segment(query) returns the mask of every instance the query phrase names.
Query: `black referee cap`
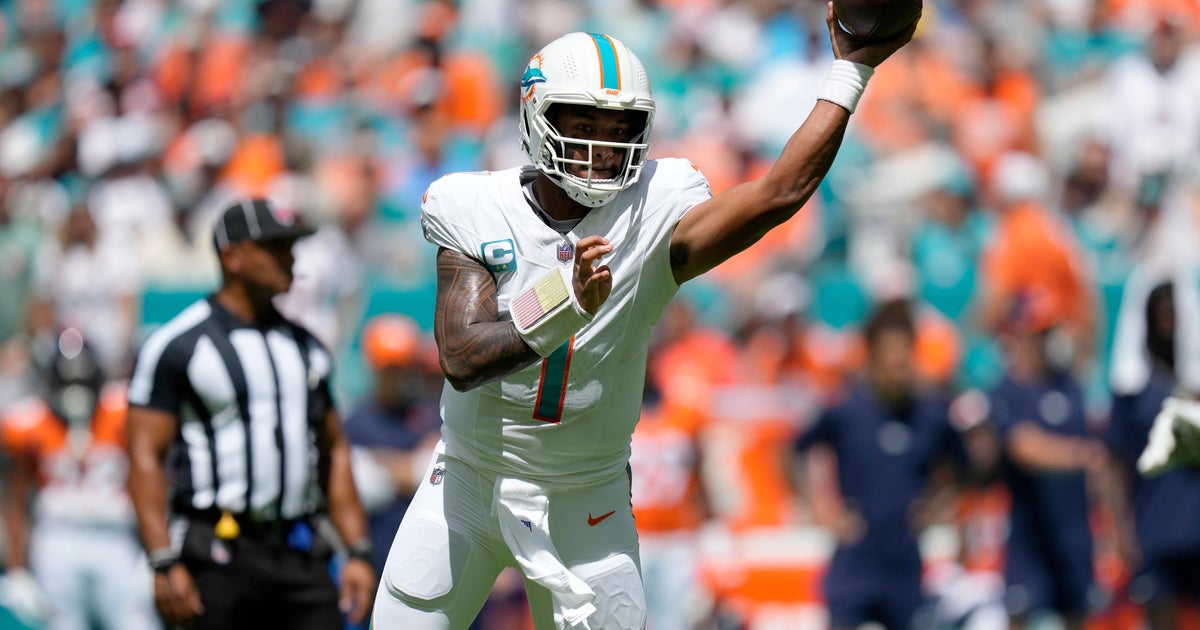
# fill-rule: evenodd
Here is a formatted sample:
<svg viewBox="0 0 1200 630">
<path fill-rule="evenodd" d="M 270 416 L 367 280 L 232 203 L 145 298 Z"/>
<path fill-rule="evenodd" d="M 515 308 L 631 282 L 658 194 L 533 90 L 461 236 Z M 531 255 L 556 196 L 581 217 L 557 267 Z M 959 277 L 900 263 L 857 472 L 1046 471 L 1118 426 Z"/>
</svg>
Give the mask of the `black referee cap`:
<svg viewBox="0 0 1200 630">
<path fill-rule="evenodd" d="M 283 209 L 266 199 L 257 198 L 237 201 L 232 204 L 223 212 L 214 229 L 214 244 L 218 250 L 240 241 L 249 240 L 258 243 L 281 239 L 306 237 L 314 233 L 315 229 L 307 225 L 292 211 Z"/>
</svg>

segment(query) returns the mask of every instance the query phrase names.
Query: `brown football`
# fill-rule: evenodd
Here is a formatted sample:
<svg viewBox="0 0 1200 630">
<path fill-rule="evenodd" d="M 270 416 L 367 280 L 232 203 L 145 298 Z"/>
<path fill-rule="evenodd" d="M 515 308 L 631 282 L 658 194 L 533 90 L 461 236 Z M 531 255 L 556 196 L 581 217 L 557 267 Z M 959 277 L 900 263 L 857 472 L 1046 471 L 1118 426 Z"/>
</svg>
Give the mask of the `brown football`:
<svg viewBox="0 0 1200 630">
<path fill-rule="evenodd" d="M 914 21 L 922 12 L 922 0 L 833 0 L 834 9 L 841 27 L 856 39 L 864 42 L 888 39 L 900 32 Z"/>
</svg>

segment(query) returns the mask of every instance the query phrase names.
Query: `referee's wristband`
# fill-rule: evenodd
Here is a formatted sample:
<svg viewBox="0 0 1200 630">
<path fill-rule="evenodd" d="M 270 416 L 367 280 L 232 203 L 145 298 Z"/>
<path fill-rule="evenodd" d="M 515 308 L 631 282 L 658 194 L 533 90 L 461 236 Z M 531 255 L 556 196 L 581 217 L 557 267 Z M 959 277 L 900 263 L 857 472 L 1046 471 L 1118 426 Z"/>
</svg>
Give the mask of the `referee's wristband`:
<svg viewBox="0 0 1200 630">
<path fill-rule="evenodd" d="M 355 559 L 362 560 L 368 563 L 373 563 L 373 544 L 367 539 L 363 539 L 348 545 L 347 555 L 349 559 Z"/>
<path fill-rule="evenodd" d="M 832 62 L 827 78 L 817 97 L 818 99 L 829 101 L 841 106 L 851 113 L 854 112 L 869 80 L 873 75 L 875 71 L 873 67 L 841 59 Z"/>
<path fill-rule="evenodd" d="M 148 562 L 150 566 L 155 573 L 165 573 L 181 561 L 178 553 L 170 547 L 164 547 L 148 552 Z"/>
</svg>

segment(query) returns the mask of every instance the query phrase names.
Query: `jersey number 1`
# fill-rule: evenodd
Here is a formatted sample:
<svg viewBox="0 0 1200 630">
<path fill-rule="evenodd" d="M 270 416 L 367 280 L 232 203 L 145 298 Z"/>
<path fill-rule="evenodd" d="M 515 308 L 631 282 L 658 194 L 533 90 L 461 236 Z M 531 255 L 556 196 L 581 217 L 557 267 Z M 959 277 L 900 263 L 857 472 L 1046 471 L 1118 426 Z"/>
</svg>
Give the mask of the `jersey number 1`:
<svg viewBox="0 0 1200 630">
<path fill-rule="evenodd" d="M 548 356 L 543 359 L 540 379 L 533 417 L 543 421 L 557 423 L 561 420 L 574 337 L 572 337 Z"/>
</svg>

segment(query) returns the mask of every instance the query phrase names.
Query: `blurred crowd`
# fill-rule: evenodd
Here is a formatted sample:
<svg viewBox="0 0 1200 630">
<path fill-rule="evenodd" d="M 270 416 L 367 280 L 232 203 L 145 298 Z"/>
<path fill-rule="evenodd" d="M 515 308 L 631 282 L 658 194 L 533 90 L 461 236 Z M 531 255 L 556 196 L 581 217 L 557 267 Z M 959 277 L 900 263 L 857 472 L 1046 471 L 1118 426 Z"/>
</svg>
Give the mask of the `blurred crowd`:
<svg viewBox="0 0 1200 630">
<path fill-rule="evenodd" d="M 837 464 L 821 449 L 794 453 L 790 445 L 870 372 L 873 355 L 863 331 L 882 305 L 904 300 L 912 319 L 911 387 L 944 400 L 950 421 L 964 437 L 995 422 L 997 406 L 1031 342 L 1047 363 L 1033 371 L 1068 375 L 1076 386 L 1094 532 L 1096 577 L 1106 596 L 1088 603 L 1088 623 L 1134 628 L 1145 619 L 1130 593 L 1140 561 L 1122 534 L 1136 483 L 1125 480 L 1126 501 L 1103 501 L 1094 458 L 1119 460 L 1114 401 L 1143 393 L 1166 363 L 1171 386 L 1200 394 L 1200 336 L 1190 323 L 1200 259 L 1200 4 L 1193 0 L 927 0 L 917 37 L 874 75 L 829 175 L 806 209 L 746 252 L 683 288 L 654 339 L 647 402 L 647 421 L 634 440 L 633 480 L 650 598 L 685 603 L 692 624 L 764 628 L 820 627 L 824 616 L 819 576 L 840 538 L 819 513 L 839 500 Z M 109 382 L 128 378 L 136 348 L 149 331 L 216 286 L 219 271 L 210 235 L 215 214 L 234 198 L 265 195 L 321 227 L 296 248 L 296 283 L 279 307 L 304 323 L 338 356 L 338 399 L 360 451 L 355 466 L 366 502 L 382 520 L 376 549 L 384 550 L 437 427 L 436 399 L 441 383 L 431 339 L 434 252 L 422 239 L 418 218 L 424 188 L 446 172 L 508 168 L 526 162 L 517 136 L 517 80 L 532 52 L 572 29 L 612 33 L 640 54 L 658 100 L 651 156 L 689 156 L 719 192 L 765 171 L 814 100 L 832 57 L 819 0 L 22 0 L 0 5 L 0 414 L 46 391 L 46 355 L 64 329 L 81 331 Z M 927 581 L 978 610 L 1003 601 L 1003 557 L 1013 494 L 996 472 L 958 491 L 921 529 Z M 1173 336 L 1154 347 L 1146 303 L 1163 283 L 1175 286 Z M 499 587 L 490 628 L 522 627 L 518 580 Z M 1020 441 L 999 422 L 991 448 L 1002 450 Z M 403 432 L 387 428 L 389 410 L 406 422 Z M 792 467 L 808 468 L 800 490 Z"/>
</svg>

